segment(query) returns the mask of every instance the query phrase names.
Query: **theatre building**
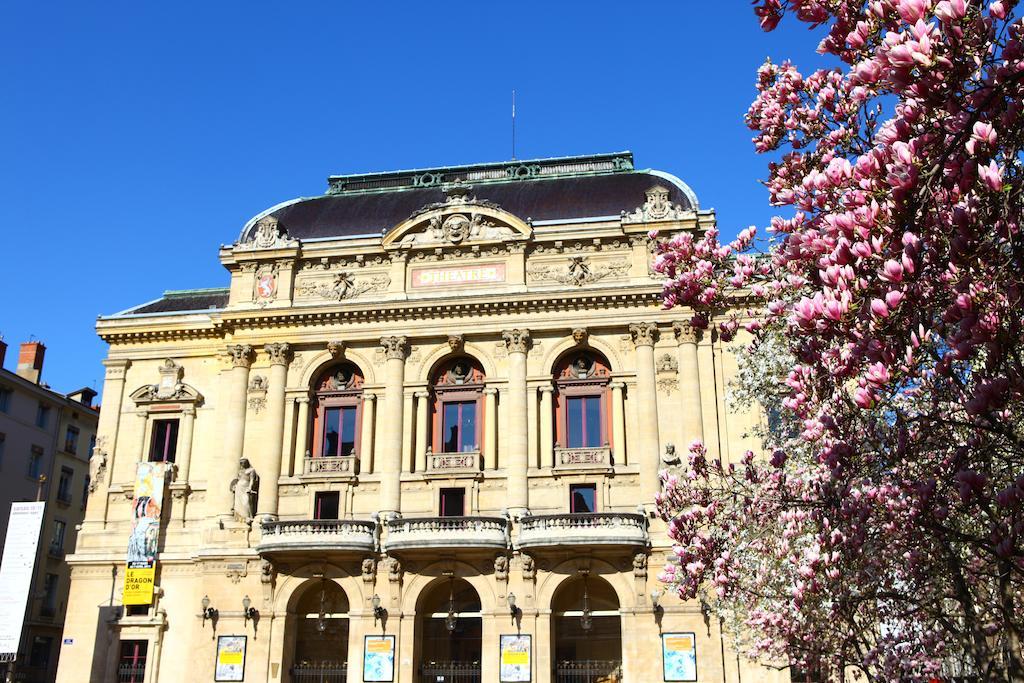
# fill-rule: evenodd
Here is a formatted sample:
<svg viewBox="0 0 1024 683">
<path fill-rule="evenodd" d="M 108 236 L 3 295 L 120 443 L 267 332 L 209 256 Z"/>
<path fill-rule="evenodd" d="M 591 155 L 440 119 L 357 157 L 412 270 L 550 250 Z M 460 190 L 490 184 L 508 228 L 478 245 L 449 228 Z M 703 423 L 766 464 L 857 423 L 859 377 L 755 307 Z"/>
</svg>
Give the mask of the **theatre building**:
<svg viewBox="0 0 1024 683">
<path fill-rule="evenodd" d="M 782 680 L 780 672 L 747 664 L 699 606 L 665 594 L 656 578 L 670 551 L 664 524 L 652 514 L 661 470 L 700 437 L 715 457 L 738 462 L 753 415 L 729 414 L 724 394 L 736 361 L 727 343 L 689 327 L 685 310 L 662 310 L 648 231 L 702 233 L 716 222 L 685 183 L 665 172 L 635 169 L 631 153 L 623 153 L 329 177 L 324 195 L 282 202 L 254 216 L 218 255 L 226 271 L 224 288 L 168 291 L 159 299 L 98 319 L 97 332 L 109 345 L 91 500 L 73 555 L 71 592 L 58 676 L 61 683 L 206 681 L 468 683 L 476 682 L 619 683 Z"/>
</svg>

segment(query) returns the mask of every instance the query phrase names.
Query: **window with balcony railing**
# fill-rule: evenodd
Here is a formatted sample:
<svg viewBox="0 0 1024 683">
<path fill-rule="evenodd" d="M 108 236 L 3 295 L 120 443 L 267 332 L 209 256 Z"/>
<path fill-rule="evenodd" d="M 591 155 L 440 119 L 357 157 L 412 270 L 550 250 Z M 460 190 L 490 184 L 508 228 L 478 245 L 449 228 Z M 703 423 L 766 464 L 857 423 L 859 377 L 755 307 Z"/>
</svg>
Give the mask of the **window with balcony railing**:
<svg viewBox="0 0 1024 683">
<path fill-rule="evenodd" d="M 483 391 L 486 379 L 481 366 L 476 360 L 468 356 L 457 356 L 445 362 L 437 369 L 432 378 L 432 452 L 437 453 L 474 453 L 480 450 L 482 419 L 481 421 Z"/>
<path fill-rule="evenodd" d="M 607 446 L 610 440 L 610 371 L 608 361 L 595 351 L 572 352 L 560 360 L 555 367 L 556 389 L 554 409 L 556 413 L 556 445 L 564 449 L 593 449 Z"/>
<path fill-rule="evenodd" d="M 334 458 L 356 456 L 359 448 L 361 427 L 363 374 L 354 364 L 345 362 L 331 367 L 321 374 L 315 384 L 314 441 L 311 455 L 315 458 Z"/>
</svg>

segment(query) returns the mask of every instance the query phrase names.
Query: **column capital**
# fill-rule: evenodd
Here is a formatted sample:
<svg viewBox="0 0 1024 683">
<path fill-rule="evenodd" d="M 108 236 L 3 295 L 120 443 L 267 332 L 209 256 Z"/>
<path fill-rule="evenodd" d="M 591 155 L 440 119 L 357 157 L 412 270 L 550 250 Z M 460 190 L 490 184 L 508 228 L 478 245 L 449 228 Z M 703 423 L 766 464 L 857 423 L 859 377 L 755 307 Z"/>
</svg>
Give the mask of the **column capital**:
<svg viewBox="0 0 1024 683">
<path fill-rule="evenodd" d="M 103 359 L 102 363 L 106 369 L 106 377 L 112 379 L 124 379 L 125 372 L 132 366 L 132 361 L 128 359 L 108 359 Z"/>
<path fill-rule="evenodd" d="M 538 389 L 541 393 L 551 393 L 554 391 L 554 387 L 550 385 L 542 385 L 538 387 Z"/>
<path fill-rule="evenodd" d="M 241 367 L 250 368 L 254 357 L 254 350 L 252 346 L 248 344 L 237 344 L 227 346 L 227 353 L 230 358 L 232 367 Z"/>
<path fill-rule="evenodd" d="M 429 398 L 430 395 L 428 391 L 416 391 L 415 393 L 414 391 L 414 396 L 418 399 L 424 399 Z"/>
<path fill-rule="evenodd" d="M 700 341 L 702 331 L 688 322 L 677 321 L 672 323 L 672 327 L 678 344 L 695 343 Z"/>
<path fill-rule="evenodd" d="M 613 390 L 620 390 L 624 389 L 626 385 L 625 382 L 619 381 L 614 381 L 609 383 L 609 388 Z"/>
<path fill-rule="evenodd" d="M 635 347 L 648 346 L 653 347 L 658 337 L 658 328 L 656 323 L 648 322 L 634 323 L 629 325 L 629 331 Z"/>
<path fill-rule="evenodd" d="M 406 336 L 389 336 L 380 338 L 380 343 L 383 348 L 385 355 L 387 359 L 395 359 L 404 360 L 408 351 L 408 340 Z"/>
<path fill-rule="evenodd" d="M 524 329 L 511 329 L 502 331 L 502 337 L 509 353 L 517 353 L 526 354 L 530 343 L 530 334 L 528 330 Z"/>
<path fill-rule="evenodd" d="M 196 409 L 194 405 L 187 405 L 182 408 L 182 412 L 183 416 L 191 417 L 195 417 L 196 413 Z"/>
<path fill-rule="evenodd" d="M 309 404 L 311 399 L 307 396 L 301 396 L 296 399 L 296 402 L 300 404 Z"/>
<path fill-rule="evenodd" d="M 376 398 L 376 394 L 371 392 L 363 392 L 362 397 L 362 401 L 374 401 Z M 308 397 L 306 400 L 308 401 Z"/>
<path fill-rule="evenodd" d="M 481 391 L 485 395 L 492 396 L 497 395 L 498 391 L 495 387 L 486 387 Z"/>
<path fill-rule="evenodd" d="M 283 343 L 274 343 L 266 344 L 264 348 L 270 359 L 271 365 L 287 365 L 291 359 L 292 351 L 290 344 L 282 342 Z"/>
</svg>

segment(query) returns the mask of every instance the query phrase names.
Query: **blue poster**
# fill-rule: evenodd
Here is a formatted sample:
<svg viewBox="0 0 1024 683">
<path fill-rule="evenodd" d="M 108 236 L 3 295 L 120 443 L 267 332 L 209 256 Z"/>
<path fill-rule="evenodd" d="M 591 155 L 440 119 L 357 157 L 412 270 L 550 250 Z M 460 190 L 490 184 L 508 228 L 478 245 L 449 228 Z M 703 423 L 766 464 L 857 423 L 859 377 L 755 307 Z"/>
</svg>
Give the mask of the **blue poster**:
<svg viewBox="0 0 1024 683">
<path fill-rule="evenodd" d="M 364 636 L 363 681 L 369 683 L 391 683 L 394 679 L 395 645 L 395 636 L 391 635 L 383 636 Z"/>
<path fill-rule="evenodd" d="M 690 633 L 667 633 L 662 635 L 664 681 L 671 682 L 697 682 L 696 664 L 695 633 Z"/>
</svg>

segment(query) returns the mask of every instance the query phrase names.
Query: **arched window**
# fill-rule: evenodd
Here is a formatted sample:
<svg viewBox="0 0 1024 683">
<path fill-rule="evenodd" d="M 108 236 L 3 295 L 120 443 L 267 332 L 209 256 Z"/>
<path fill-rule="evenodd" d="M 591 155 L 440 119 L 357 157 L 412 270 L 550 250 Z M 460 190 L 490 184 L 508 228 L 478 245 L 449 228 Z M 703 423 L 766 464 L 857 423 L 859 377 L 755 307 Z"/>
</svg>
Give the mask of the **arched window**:
<svg viewBox="0 0 1024 683">
<path fill-rule="evenodd" d="M 557 444 L 560 448 L 600 448 L 609 445 L 611 403 L 609 389 L 610 371 L 607 359 L 592 350 L 567 354 L 555 367 L 556 389 L 555 399 Z"/>
<path fill-rule="evenodd" d="M 357 456 L 359 452 L 363 376 L 357 367 L 349 362 L 331 367 L 319 376 L 315 385 L 314 439 L 312 457 L 334 457 Z"/>
<path fill-rule="evenodd" d="M 432 378 L 433 401 L 432 408 L 432 422 L 433 428 L 432 451 L 436 453 L 463 453 L 479 451 L 482 431 L 482 399 L 485 377 L 480 364 L 469 356 L 459 356 L 442 364 Z"/>
</svg>

